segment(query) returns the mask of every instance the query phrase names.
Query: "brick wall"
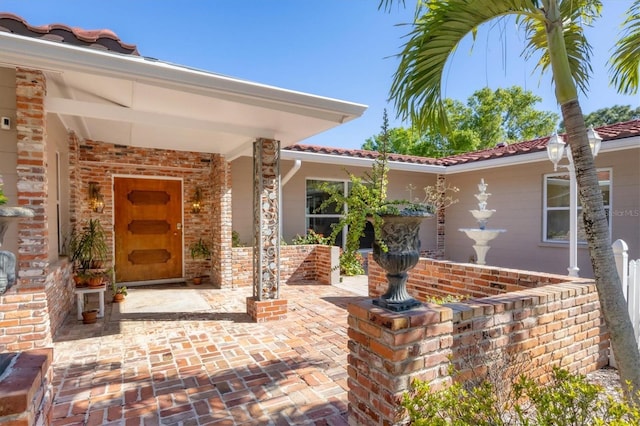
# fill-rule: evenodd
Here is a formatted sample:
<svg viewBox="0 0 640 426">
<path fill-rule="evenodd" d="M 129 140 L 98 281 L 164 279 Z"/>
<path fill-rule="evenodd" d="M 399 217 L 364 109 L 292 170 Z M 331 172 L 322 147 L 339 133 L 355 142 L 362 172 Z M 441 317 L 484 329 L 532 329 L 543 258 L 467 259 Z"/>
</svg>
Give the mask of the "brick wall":
<svg viewBox="0 0 640 426">
<path fill-rule="evenodd" d="M 18 155 L 17 162 L 18 186 L 18 202 L 20 206 L 27 207 L 35 211 L 35 218 L 18 221 L 18 279 L 16 284 L 0 297 L 0 353 L 24 351 L 51 345 L 52 337 L 64 319 L 73 302 L 68 266 L 65 261 L 51 265 L 48 252 L 49 234 L 46 214 L 48 201 L 47 186 L 46 138 L 44 110 L 45 80 L 40 72 L 18 69 L 16 73 L 16 119 Z"/>
<path fill-rule="evenodd" d="M 46 93 L 46 82 L 41 72 L 22 69 L 16 69 L 16 122 L 18 155 L 17 159 L 18 191 L 18 201 L 20 206 L 32 209 L 36 215 L 27 221 L 20 221 L 19 227 L 18 284 L 23 290 L 27 287 L 42 288 L 47 275 L 48 261 L 48 228 L 46 211 L 48 184 L 47 175 L 45 118 L 44 109 L 44 97 Z"/>
<path fill-rule="evenodd" d="M 58 262 L 50 266 L 51 271 L 47 277 L 46 294 L 51 335 L 54 336 L 63 323 L 66 317 L 73 308 L 75 301 L 75 292 L 74 294 L 75 284 L 72 278 L 73 271 L 72 266 L 65 257 Z"/>
<path fill-rule="evenodd" d="M 572 280 L 566 276 L 479 265 L 456 263 L 425 258 L 420 258 L 418 263 L 408 274 L 407 289 L 410 295 L 421 301 L 426 301 L 430 297 L 440 297 L 451 295 L 476 298 L 483 297 L 547 285 L 566 282 Z M 386 273 L 373 259 L 370 253 L 368 274 L 369 292 L 370 297 L 379 297 L 387 289 Z"/>
<path fill-rule="evenodd" d="M 454 294 L 472 294 L 474 298 L 462 302 L 439 305 L 427 304 L 407 312 L 393 313 L 380 308 L 365 300 L 349 306 L 349 380 L 350 424 L 382 425 L 402 422 L 405 414 L 400 410 L 399 400 L 414 378 L 430 381 L 436 388 L 452 382 L 447 367 L 451 361 L 461 373 L 455 380 L 483 377 L 489 370 L 504 369 L 504 362 L 525 362 L 527 373 L 544 380 L 553 366 L 561 366 L 575 373 L 585 374 L 608 364 L 609 337 L 600 310 L 595 284 L 590 280 L 473 265 L 464 265 L 421 259 L 419 265 L 410 274 L 411 287 L 408 292 L 419 299 L 427 295 L 443 296 L 449 290 Z M 370 262 L 370 291 L 380 295 L 383 271 L 374 262 Z"/>
<path fill-rule="evenodd" d="M 231 170 L 230 165 L 223 157 L 217 156 L 213 156 L 211 164 L 211 172 L 209 181 L 215 183 L 212 188 L 212 228 L 216 230 L 212 236 L 213 245 L 212 250 L 212 258 L 220 260 L 212 263 L 212 279 L 214 283 L 220 283 L 220 288 L 228 288 L 232 286 L 233 278 L 231 248 L 232 250 L 232 209 Z"/>
<path fill-rule="evenodd" d="M 201 237 L 212 242 L 212 261 L 205 264 L 204 269 L 213 272 L 212 278 L 214 286 L 221 287 L 230 286 L 232 281 L 229 251 L 231 241 L 230 174 L 226 163 L 219 155 L 133 147 L 87 140 L 79 141 L 73 134 L 70 138 L 71 190 L 72 225 L 84 224 L 90 218 L 98 218 L 106 230 L 113 229 L 113 201 L 112 180 L 114 175 L 162 178 L 183 178 L 183 189 L 184 277 L 191 277 L 196 275 L 202 264 L 202 260 L 193 260 L 190 255 L 189 245 Z M 90 209 L 87 191 L 89 181 L 98 182 L 104 197 L 105 207 L 102 213 L 95 213 Z M 202 189 L 203 200 L 201 213 L 191 212 L 191 203 L 196 185 Z M 113 247 L 113 235 L 110 231 L 108 237 L 108 246 Z"/>
<path fill-rule="evenodd" d="M 40 349 L 38 350 L 26 351 L 19 354 L 9 354 L 13 357 L 11 373 L 4 378 L 0 384 L 0 424 L 16 426 L 41 425 L 51 425 L 52 389 L 52 349 Z"/>
<path fill-rule="evenodd" d="M 339 281 L 338 258 L 339 248 L 334 246 L 314 245 L 289 245 L 280 247 L 280 282 L 286 282 L 300 280 L 311 280 L 326 284 L 331 284 Z M 253 285 L 253 247 L 234 247 L 232 251 L 232 257 L 233 285 L 238 287 L 249 286 Z"/>
</svg>

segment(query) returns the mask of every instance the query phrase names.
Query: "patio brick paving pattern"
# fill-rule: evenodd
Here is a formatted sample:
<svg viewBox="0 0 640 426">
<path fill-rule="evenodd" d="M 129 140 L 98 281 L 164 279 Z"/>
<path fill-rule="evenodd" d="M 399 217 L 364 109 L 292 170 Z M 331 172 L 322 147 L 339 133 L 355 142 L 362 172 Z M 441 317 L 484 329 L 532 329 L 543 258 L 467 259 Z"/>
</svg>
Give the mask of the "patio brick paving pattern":
<svg viewBox="0 0 640 426">
<path fill-rule="evenodd" d="M 340 288 L 307 282 L 280 286 L 281 297 L 288 300 L 288 314 L 285 320 L 254 324 L 245 312 L 245 298 L 251 295 L 251 288 L 220 290 L 197 286 L 156 286 L 151 297 L 148 287 L 133 287 L 123 305 L 107 303 L 105 318 L 86 326 L 71 313 L 54 339 L 54 397 L 52 418 L 55 425 L 347 425 L 347 303 L 363 297 Z M 183 309 L 190 304 L 200 309 L 203 299 L 211 308 L 200 310 Z M 171 288 L 169 301 L 161 302 L 163 289 Z M 145 305 L 144 312 L 135 312 L 135 304 Z M 175 290 L 183 291 L 183 297 L 176 301 Z M 157 312 L 149 312 L 149 303 L 155 303 Z"/>
</svg>

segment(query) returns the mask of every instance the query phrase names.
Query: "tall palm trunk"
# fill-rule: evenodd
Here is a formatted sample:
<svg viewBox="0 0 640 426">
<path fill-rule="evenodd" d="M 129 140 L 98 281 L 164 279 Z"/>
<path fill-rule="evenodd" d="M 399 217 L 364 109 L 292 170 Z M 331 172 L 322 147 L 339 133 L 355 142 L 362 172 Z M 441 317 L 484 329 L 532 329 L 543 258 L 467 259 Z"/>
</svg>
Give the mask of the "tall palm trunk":
<svg viewBox="0 0 640 426">
<path fill-rule="evenodd" d="M 636 391 L 640 390 L 640 356 L 622 287 L 616 268 L 608 230 L 608 224 L 596 170 L 588 142 L 583 115 L 578 101 L 572 101 L 561 105 L 573 157 L 584 220 L 584 227 L 589 247 L 589 251 L 602 312 L 610 334 L 610 343 L 616 358 L 621 378 L 630 381 Z M 636 393 L 635 398 L 639 398 Z"/>
<path fill-rule="evenodd" d="M 591 260 L 602 313 L 610 334 L 610 341 L 619 368 L 621 380 L 629 381 L 636 392 L 640 392 L 640 355 L 629 315 L 620 280 L 615 267 L 615 260 L 611 246 L 607 219 L 594 161 L 588 141 L 584 119 L 577 96 L 576 86 L 571 76 L 567 52 L 563 37 L 562 20 L 556 0 L 543 0 L 545 7 L 547 39 L 552 70 L 556 86 L 556 96 L 561 108 L 567 131 L 569 145 L 572 153 L 576 177 Z M 640 393 L 628 395 L 640 403 Z M 624 382 L 623 389 L 627 391 Z"/>
</svg>

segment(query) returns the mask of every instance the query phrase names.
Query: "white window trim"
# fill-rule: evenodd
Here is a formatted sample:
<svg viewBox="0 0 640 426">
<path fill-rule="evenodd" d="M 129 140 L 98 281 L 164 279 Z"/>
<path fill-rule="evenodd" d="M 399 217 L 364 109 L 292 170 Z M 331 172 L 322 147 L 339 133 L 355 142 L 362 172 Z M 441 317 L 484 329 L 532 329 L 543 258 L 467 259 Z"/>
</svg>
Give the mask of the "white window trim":
<svg viewBox="0 0 640 426">
<path fill-rule="evenodd" d="M 547 207 L 547 179 L 556 176 L 568 175 L 569 171 L 564 172 L 556 172 L 543 175 L 543 179 L 542 218 L 543 222 L 542 231 L 542 242 L 552 244 L 565 245 L 569 245 L 569 240 L 551 240 L 547 239 L 547 223 L 548 211 L 558 211 L 569 210 L 569 207 Z M 608 227 L 609 235 L 611 235 L 613 218 L 611 212 L 612 212 L 613 198 L 613 168 L 597 168 L 595 172 L 603 172 L 607 171 L 609 174 L 609 206 L 605 205 L 605 210 L 609 210 L 608 219 Z M 578 240 L 578 245 L 587 245 L 586 241 Z M 581 207 L 578 205 L 577 212 L 581 212 Z M 580 220 L 580 216 L 578 214 L 578 221 Z"/>
<path fill-rule="evenodd" d="M 322 178 L 306 177 L 305 180 L 305 229 L 308 230 L 309 228 L 309 218 L 334 218 L 341 219 L 343 216 L 343 214 L 315 214 L 307 212 L 307 195 L 308 181 L 336 182 L 343 183 L 344 194 L 348 195 L 349 187 L 349 180 L 332 178 Z M 343 249 L 346 245 L 347 227 L 343 227 L 342 234 L 342 240 L 340 245 Z M 343 208 L 343 212 L 347 213 L 347 207 L 346 204 Z"/>
</svg>

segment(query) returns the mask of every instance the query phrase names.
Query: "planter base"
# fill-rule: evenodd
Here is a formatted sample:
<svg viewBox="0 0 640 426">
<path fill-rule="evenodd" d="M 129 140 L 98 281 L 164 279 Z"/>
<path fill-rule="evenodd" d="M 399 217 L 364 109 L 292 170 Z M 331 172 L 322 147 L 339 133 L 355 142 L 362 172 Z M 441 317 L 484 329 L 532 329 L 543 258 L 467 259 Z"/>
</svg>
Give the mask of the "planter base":
<svg viewBox="0 0 640 426">
<path fill-rule="evenodd" d="M 401 312 L 409 310 L 422 304 L 416 299 L 411 298 L 406 300 L 398 301 L 389 301 L 382 298 L 374 299 L 371 302 L 375 305 L 388 310 L 395 312 Z"/>
</svg>

